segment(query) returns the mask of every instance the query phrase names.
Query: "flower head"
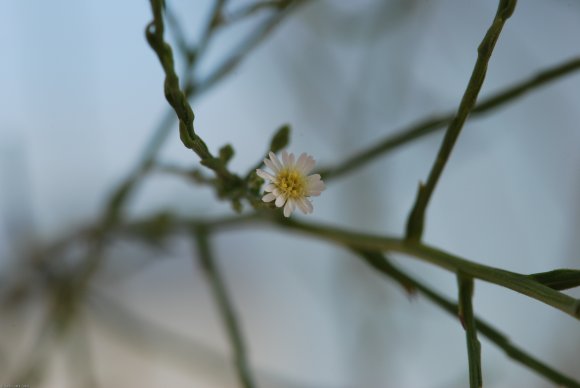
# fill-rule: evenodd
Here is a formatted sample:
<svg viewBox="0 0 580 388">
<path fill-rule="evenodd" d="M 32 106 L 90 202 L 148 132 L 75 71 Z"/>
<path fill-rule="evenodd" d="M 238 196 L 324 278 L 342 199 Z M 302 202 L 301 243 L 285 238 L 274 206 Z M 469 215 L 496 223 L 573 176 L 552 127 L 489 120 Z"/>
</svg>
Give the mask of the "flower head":
<svg viewBox="0 0 580 388">
<path fill-rule="evenodd" d="M 313 207 L 308 197 L 317 196 L 326 188 L 319 174 L 308 175 L 312 170 L 315 164 L 315 160 L 310 156 L 303 152 L 296 161 L 294 154 L 283 151 L 282 156 L 282 163 L 273 152 L 269 152 L 269 158 L 264 159 L 264 164 L 274 172 L 274 175 L 260 169 L 255 170 L 258 176 L 270 181 L 263 190 L 268 193 L 261 198 L 265 202 L 275 201 L 276 208 L 284 206 L 284 216 L 289 217 L 297 206 L 304 214 L 312 213 Z"/>
</svg>

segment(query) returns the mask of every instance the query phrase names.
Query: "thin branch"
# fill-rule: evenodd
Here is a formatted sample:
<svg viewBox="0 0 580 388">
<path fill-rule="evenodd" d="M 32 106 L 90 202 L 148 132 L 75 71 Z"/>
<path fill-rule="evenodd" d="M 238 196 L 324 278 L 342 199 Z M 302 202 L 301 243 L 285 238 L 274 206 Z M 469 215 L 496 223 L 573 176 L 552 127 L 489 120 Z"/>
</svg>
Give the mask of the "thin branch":
<svg viewBox="0 0 580 388">
<path fill-rule="evenodd" d="M 224 7 L 226 6 L 227 0 L 214 0 L 213 6 L 210 12 L 205 26 L 202 31 L 199 41 L 195 50 L 195 59 L 202 57 L 206 50 L 213 36 L 215 31 L 222 25 L 223 13 Z"/>
<path fill-rule="evenodd" d="M 240 383 L 243 388 L 253 388 L 257 386 L 251 372 L 245 346 L 243 337 L 238 319 L 234 310 L 233 304 L 227 290 L 226 286 L 219 269 L 214 259 L 206 230 L 202 228 L 197 228 L 195 235 L 197 243 L 199 261 L 204 270 L 212 291 L 231 344 L 234 355 L 234 361 Z"/>
<path fill-rule="evenodd" d="M 580 301 L 549 287 L 535 280 L 529 276 L 473 262 L 420 242 L 413 241 L 403 238 L 373 235 L 355 232 L 323 224 L 301 222 L 276 216 L 272 216 L 272 212 L 266 210 L 242 216 L 228 217 L 217 221 L 205 220 L 173 220 L 174 230 L 189 230 L 193 228 L 206 228 L 213 232 L 236 227 L 246 227 L 248 223 L 253 222 L 273 224 L 284 228 L 349 247 L 365 250 L 386 252 L 391 251 L 410 255 L 454 273 L 461 272 L 468 276 L 507 288 L 542 302 L 566 313 L 576 319 L 580 319 Z M 127 231 L 133 230 L 140 225 L 146 224 L 148 220 L 141 220 L 127 227 Z"/>
<path fill-rule="evenodd" d="M 284 9 L 278 12 L 257 28 L 236 50 L 210 73 L 205 79 L 200 81 L 196 84 L 186 85 L 185 90 L 188 91 L 191 87 L 199 91 L 197 92 L 202 92 L 231 73 L 241 62 L 247 54 L 260 44 L 280 23 L 289 13 L 300 5 L 307 3 L 310 0 L 294 0 Z"/>
<path fill-rule="evenodd" d="M 233 23 L 238 22 L 252 16 L 262 10 L 271 9 L 282 9 L 292 2 L 294 0 L 268 0 L 264 1 L 258 1 L 252 4 L 249 4 L 229 13 L 225 17 L 226 23 L 230 24 Z"/>
<path fill-rule="evenodd" d="M 229 380 L 224 377 L 224 372 L 229 361 L 225 359 L 222 353 L 189 337 L 173 331 L 143 316 L 122 303 L 118 299 L 112 298 L 103 293 L 93 289 L 88 298 L 88 306 L 97 324 L 106 330 L 108 334 L 115 337 L 131 346 L 153 352 L 196 376 L 203 374 L 210 376 L 216 386 L 224 386 Z M 281 388 L 308 388 L 312 385 L 288 379 L 266 369 L 258 369 L 256 373 L 265 386 Z"/>
<path fill-rule="evenodd" d="M 179 21 L 178 17 L 174 13 L 172 8 L 166 5 L 165 10 L 165 14 L 167 19 L 167 23 L 171 31 L 175 41 L 175 44 L 180 53 L 186 57 L 187 61 L 187 66 L 190 66 L 195 60 L 195 56 L 186 38 L 186 34 Z"/>
<path fill-rule="evenodd" d="M 459 294 L 459 303 L 458 314 L 466 333 L 466 338 L 469 368 L 469 372 L 470 388 L 481 388 L 483 384 L 481 364 L 481 347 L 477 337 L 476 323 L 474 318 L 472 302 L 474 286 L 473 278 L 465 276 L 460 271 L 457 275 Z"/>
<path fill-rule="evenodd" d="M 349 231 L 325 225 L 278 219 L 277 224 L 303 233 L 330 241 L 346 246 L 368 250 L 397 252 L 407 254 L 455 273 L 460 271 L 466 275 L 507 288 L 542 302 L 566 313 L 576 319 L 580 319 L 580 301 L 544 285 L 524 275 L 501 269 L 473 262 L 433 247 L 413 240 L 364 234 Z"/>
<path fill-rule="evenodd" d="M 339 178 L 367 164 L 399 147 L 440 130 L 451 122 L 455 116 L 454 111 L 449 113 L 437 115 L 431 118 L 422 120 L 408 128 L 397 131 L 396 135 L 391 135 L 333 167 L 322 168 L 319 172 L 326 180 Z M 538 90 L 547 84 L 558 80 L 575 72 L 580 69 L 580 58 L 574 58 L 565 62 L 543 70 L 534 75 L 483 100 L 475 106 L 468 119 L 482 116 L 495 109 L 515 101 L 529 92 Z"/>
<path fill-rule="evenodd" d="M 191 169 L 187 169 L 176 165 L 166 164 L 157 163 L 153 171 L 165 174 L 172 175 L 183 178 L 187 180 L 201 185 L 205 185 L 214 186 L 216 180 L 204 174 L 202 170 L 195 168 Z"/>
<path fill-rule="evenodd" d="M 70 340 L 72 343 L 72 347 L 69 351 L 69 361 L 71 375 L 77 375 L 77 386 L 88 388 L 96 388 L 100 387 L 95 368 L 93 357 L 93 350 L 89 333 L 88 323 L 84 314 L 79 314 L 74 329 L 72 329 L 74 336 Z"/>
<path fill-rule="evenodd" d="M 175 71 L 172 50 L 168 43 L 164 41 L 163 0 L 151 0 L 151 5 L 153 16 L 153 20 L 147 25 L 146 32 L 146 36 L 149 44 L 157 55 L 164 71 L 165 75 L 164 89 L 166 98 L 168 102 L 174 110 L 179 120 L 179 128 L 181 140 L 186 147 L 192 149 L 201 159 L 201 163 L 215 172 L 217 176 L 224 180 L 230 180 L 234 177 L 227 169 L 221 160 L 213 156 L 205 143 L 196 133 L 194 129 L 194 114 L 190 104 L 186 95 L 180 88 L 179 83 L 179 79 Z"/>
<path fill-rule="evenodd" d="M 164 115 L 155 129 L 143 151 L 142 156 L 137 164 L 129 174 L 112 192 L 106 202 L 103 218 L 109 221 L 102 224 L 117 223 L 121 217 L 124 206 L 138 187 L 153 165 L 160 150 L 167 139 L 176 116 L 174 111 L 170 109 Z M 242 62 L 281 22 L 285 18 L 299 5 L 306 3 L 309 0 L 296 0 L 286 9 L 279 12 L 266 21 L 262 25 L 234 50 L 232 55 L 225 60 L 203 81 L 195 82 L 187 75 L 192 73 L 195 66 L 201 58 L 198 51 L 194 62 L 187 64 L 185 72 L 187 80 L 184 87 L 185 96 L 189 100 L 199 97 L 215 86 L 239 66 Z M 212 29 L 212 34 L 217 30 Z"/>
<path fill-rule="evenodd" d="M 567 387 L 574 388 L 580 388 L 580 383 L 552 368 L 512 343 L 508 337 L 495 328 L 479 318 L 475 316 L 476 330 L 505 352 L 507 356 L 557 384 Z M 451 315 L 456 316 L 459 306 L 439 293 L 395 266 L 389 259 L 385 257 L 379 252 L 375 252 L 353 249 L 354 252 L 369 265 L 381 273 L 390 277 L 397 282 L 404 288 L 406 292 L 419 292 L 436 305 Z"/>
<path fill-rule="evenodd" d="M 463 126 L 469 114 L 475 105 L 480 90 L 483 84 L 487 70 L 488 63 L 505 22 L 512 14 L 517 0 L 500 0 L 496 15 L 492 23 L 478 49 L 478 57 L 470 79 L 458 109 L 457 114 L 450 124 L 447 130 L 437 156 L 427 180 L 426 184 L 420 183 L 415 203 L 408 219 L 406 235 L 408 239 L 420 240 L 423 235 L 425 212 L 438 181 L 448 160 Z"/>
</svg>

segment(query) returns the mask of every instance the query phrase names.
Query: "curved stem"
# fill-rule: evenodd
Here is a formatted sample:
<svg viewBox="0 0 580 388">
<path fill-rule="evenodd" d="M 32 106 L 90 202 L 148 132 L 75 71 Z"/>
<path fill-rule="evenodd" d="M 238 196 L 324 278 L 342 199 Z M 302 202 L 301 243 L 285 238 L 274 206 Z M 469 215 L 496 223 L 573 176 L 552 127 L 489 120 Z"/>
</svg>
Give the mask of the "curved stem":
<svg viewBox="0 0 580 388">
<path fill-rule="evenodd" d="M 359 152 L 335 166 L 320 169 L 319 172 L 326 180 L 339 178 L 362 167 L 378 158 L 399 147 L 440 130 L 451 122 L 455 115 L 454 111 L 424 119 L 409 127 L 398 131 L 392 135 Z M 495 109 L 515 101 L 529 92 L 537 90 L 549 83 L 580 70 L 580 58 L 576 57 L 555 66 L 545 69 L 526 79 L 484 99 L 474 107 L 470 114 L 469 119 L 481 116 Z"/>
<path fill-rule="evenodd" d="M 253 388 L 257 387 L 249 367 L 249 362 L 247 358 L 246 349 L 238 318 L 237 318 L 231 298 L 227 290 L 226 285 L 213 256 L 208 237 L 207 232 L 204 228 L 197 228 L 195 235 L 197 242 L 199 260 L 201 265 L 205 272 L 225 327 L 231 344 L 234 355 L 234 362 L 237 372 L 240 385 L 245 388 Z"/>
<path fill-rule="evenodd" d="M 523 350 L 511 342 L 508 337 L 495 328 L 478 317 L 474 317 L 477 331 L 505 352 L 507 356 L 557 384 L 567 387 L 576 388 L 580 388 L 580 383 L 554 369 Z M 369 265 L 381 273 L 392 278 L 400 284 L 408 292 L 413 292 L 418 291 L 428 299 L 443 310 L 456 317 L 459 306 L 428 286 L 403 271 L 391 263 L 389 259 L 378 252 L 368 251 L 353 249 L 356 254 Z"/>
<path fill-rule="evenodd" d="M 507 288 L 542 302 L 562 311 L 576 319 L 580 319 L 580 301 L 544 285 L 525 275 L 473 262 L 417 241 L 392 237 L 384 237 L 357 233 L 320 224 L 306 223 L 288 220 L 279 220 L 278 225 L 347 246 L 357 248 L 384 252 L 389 251 L 407 254 L 455 273 L 461 272 L 466 275 L 475 278 Z"/>
</svg>

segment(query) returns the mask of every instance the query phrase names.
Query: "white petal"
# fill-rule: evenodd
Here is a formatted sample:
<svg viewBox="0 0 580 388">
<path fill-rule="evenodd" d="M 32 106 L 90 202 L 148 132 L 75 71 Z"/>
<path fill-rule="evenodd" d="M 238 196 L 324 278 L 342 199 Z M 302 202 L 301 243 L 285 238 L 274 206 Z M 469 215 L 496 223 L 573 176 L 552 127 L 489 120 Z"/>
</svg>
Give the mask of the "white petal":
<svg viewBox="0 0 580 388">
<path fill-rule="evenodd" d="M 273 192 L 276 187 L 276 185 L 272 183 L 269 183 L 271 184 L 267 184 L 264 188 L 264 191 L 267 192 Z"/>
<path fill-rule="evenodd" d="M 322 185 L 323 186 L 318 186 L 308 187 L 307 191 L 307 195 L 310 196 L 319 196 L 321 192 L 326 188 Z"/>
<path fill-rule="evenodd" d="M 281 195 L 280 191 L 277 187 L 273 189 L 272 192 L 276 197 L 280 196 Z"/>
<path fill-rule="evenodd" d="M 306 205 L 306 206 L 308 209 L 308 213 L 312 213 L 313 211 L 313 206 L 312 204 L 308 199 L 304 198 L 303 200 Z"/>
<path fill-rule="evenodd" d="M 321 181 L 317 181 L 319 182 L 309 183 L 308 186 L 308 190 L 321 191 L 325 190 L 325 186 L 323 182 Z"/>
<path fill-rule="evenodd" d="M 309 183 L 312 182 L 321 181 L 321 176 L 318 174 L 312 174 L 307 177 L 307 179 Z"/>
<path fill-rule="evenodd" d="M 301 211 L 305 214 L 307 214 L 312 213 L 313 209 L 313 207 L 311 203 L 308 199 L 304 198 L 301 198 L 297 200 L 297 204 Z"/>
<path fill-rule="evenodd" d="M 315 186 L 313 187 L 309 187 L 307 190 L 307 195 L 310 196 L 319 196 L 321 192 L 325 189 L 323 186 Z"/>
<path fill-rule="evenodd" d="M 286 201 L 286 198 L 282 195 L 278 196 L 277 196 L 275 203 L 275 206 L 278 207 L 282 207 Z"/>
<path fill-rule="evenodd" d="M 262 197 L 262 200 L 265 202 L 270 202 L 277 198 L 276 197 L 274 194 L 270 193 L 268 193 Z"/>
<path fill-rule="evenodd" d="M 295 157 L 293 153 L 290 153 L 289 156 L 289 166 L 294 166 L 295 162 Z"/>
<path fill-rule="evenodd" d="M 307 178 L 308 182 L 307 188 L 307 192 L 309 196 L 318 196 L 326 188 L 324 182 L 320 179 L 320 175 L 316 174 L 312 175 Z"/>
<path fill-rule="evenodd" d="M 310 156 L 308 156 L 305 162 L 302 170 L 305 175 L 306 175 L 311 172 L 315 165 L 315 160 Z"/>
<path fill-rule="evenodd" d="M 284 207 L 284 215 L 285 217 L 289 217 L 295 209 L 295 202 L 291 199 L 289 199 Z"/>
<path fill-rule="evenodd" d="M 271 161 L 276 167 L 279 171 L 280 170 L 283 168 L 282 164 L 278 158 L 273 152 L 269 152 L 269 156 Z"/>
<path fill-rule="evenodd" d="M 269 159 L 264 159 L 264 164 L 269 168 L 275 173 L 277 174 L 279 171 L 279 170 L 275 164 Z"/>
<path fill-rule="evenodd" d="M 276 180 L 274 176 L 260 169 L 256 169 L 256 171 L 257 175 L 264 179 L 271 180 L 269 181 L 274 181 Z"/>
<path fill-rule="evenodd" d="M 306 161 L 308 157 L 309 156 L 305 153 L 301 153 L 296 162 L 296 166 L 295 164 L 296 169 L 297 169 L 303 173 L 304 173 L 303 168 L 304 170 L 304 164 Z"/>
<path fill-rule="evenodd" d="M 289 156 L 288 152 L 284 150 L 282 153 L 282 159 L 284 166 L 289 167 Z"/>
</svg>

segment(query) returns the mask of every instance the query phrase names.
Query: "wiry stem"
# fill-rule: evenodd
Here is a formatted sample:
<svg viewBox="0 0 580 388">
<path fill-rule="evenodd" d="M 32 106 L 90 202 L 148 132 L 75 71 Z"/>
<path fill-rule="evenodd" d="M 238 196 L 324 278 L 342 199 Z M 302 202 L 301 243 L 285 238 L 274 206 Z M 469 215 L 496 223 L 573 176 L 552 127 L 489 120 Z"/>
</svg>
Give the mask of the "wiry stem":
<svg viewBox="0 0 580 388">
<path fill-rule="evenodd" d="M 200 263 L 205 272 L 212 291 L 231 344 L 234 355 L 234 360 L 240 384 L 243 388 L 251 388 L 256 387 L 249 365 L 246 353 L 246 350 L 238 319 L 235 313 L 232 301 L 229 295 L 224 281 L 212 253 L 206 229 L 201 228 L 197 228 L 195 234 L 198 250 L 198 255 Z"/>
<path fill-rule="evenodd" d="M 566 387 L 575 388 L 580 388 L 580 383 L 549 366 L 523 350 L 511 342 L 507 336 L 478 317 L 474 317 L 477 331 L 505 352 L 507 356 L 527 367 L 555 383 Z M 368 251 L 353 249 L 356 254 L 368 264 L 381 273 L 391 278 L 399 283 L 408 292 L 419 292 L 432 302 L 451 315 L 456 316 L 459 306 L 439 293 L 400 269 L 396 266 L 379 252 Z"/>
<path fill-rule="evenodd" d="M 440 130 L 451 122 L 455 116 L 454 111 L 422 120 L 408 128 L 397 131 L 396 135 L 391 135 L 371 146 L 342 161 L 336 166 L 323 168 L 318 171 L 325 180 L 335 179 L 357 170 L 380 157 L 397 148 Z M 580 58 L 574 58 L 565 62 L 543 70 L 532 76 L 489 97 L 484 99 L 474 107 L 470 114 L 469 119 L 481 116 L 514 101 L 523 96 L 528 92 L 539 90 L 548 83 L 556 81 L 579 70 L 580 70 Z"/>
<path fill-rule="evenodd" d="M 196 133 L 194 129 L 194 114 L 186 95 L 181 89 L 179 83 L 179 79 L 175 71 L 172 49 L 164 40 L 164 25 L 162 9 L 163 4 L 163 0 L 151 0 L 151 6 L 153 14 L 153 21 L 149 23 L 146 29 L 146 37 L 152 49 L 156 52 L 165 74 L 164 92 L 167 100 L 174 110 L 179 120 L 179 127 L 181 140 L 186 147 L 192 149 L 201 159 L 201 163 L 213 170 L 221 179 L 230 180 L 233 176 L 219 159 L 214 157 L 203 140 Z"/>
<path fill-rule="evenodd" d="M 505 22 L 512 14 L 516 4 L 516 0 L 500 0 L 496 15 L 492 23 L 478 49 L 478 57 L 473 71 L 455 117 L 450 123 L 428 178 L 426 184 L 420 183 L 415 203 L 408 218 L 406 235 L 408 239 L 420 240 L 423 234 L 425 213 L 433 192 L 453 149 L 457 139 L 469 114 L 475 105 L 480 90 L 483 84 L 487 70 L 488 63 Z"/>
<path fill-rule="evenodd" d="M 474 282 L 472 278 L 464 275 L 459 271 L 457 275 L 459 294 L 458 314 L 466 333 L 467 352 L 468 354 L 469 372 L 470 388 L 481 388 L 483 384 L 481 362 L 481 347 L 477 337 L 476 322 L 474 318 L 472 302 L 474 286 Z"/>
<path fill-rule="evenodd" d="M 498 285 L 528 296 L 558 309 L 575 318 L 580 320 L 580 301 L 544 285 L 534 280 L 528 276 L 473 262 L 422 243 L 412 240 L 363 234 L 349 231 L 324 225 L 286 220 L 281 220 L 277 224 L 303 233 L 351 247 L 385 252 L 390 251 L 408 254 L 455 273 L 461 272 L 468 276 Z"/>
</svg>

